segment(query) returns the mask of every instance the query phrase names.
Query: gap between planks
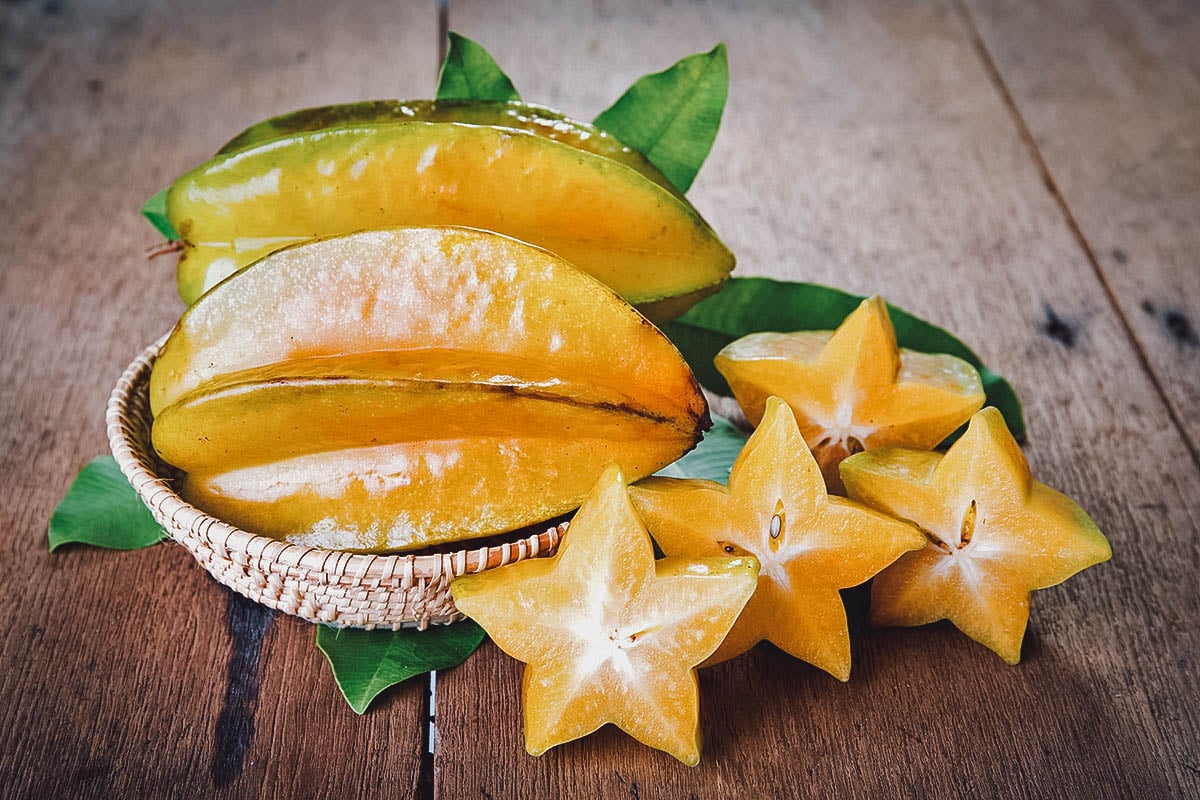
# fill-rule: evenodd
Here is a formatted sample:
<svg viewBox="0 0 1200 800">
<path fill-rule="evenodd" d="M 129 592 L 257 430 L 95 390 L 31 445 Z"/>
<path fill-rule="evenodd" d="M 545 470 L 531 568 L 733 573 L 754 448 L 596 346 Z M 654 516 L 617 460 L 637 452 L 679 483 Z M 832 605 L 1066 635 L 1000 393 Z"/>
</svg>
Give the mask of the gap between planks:
<svg viewBox="0 0 1200 800">
<path fill-rule="evenodd" d="M 437 33 L 438 41 L 435 49 L 437 54 L 436 75 L 438 80 L 440 80 L 441 67 L 445 60 L 448 46 L 449 20 L 449 12 L 450 0 L 434 0 L 437 13 Z"/>
<path fill-rule="evenodd" d="M 424 697 L 425 701 L 421 718 L 425 727 L 425 747 L 421 757 L 415 796 L 420 800 L 433 800 L 435 796 L 435 753 L 437 745 L 436 700 L 437 670 L 431 670 L 427 675 Z"/>
<path fill-rule="evenodd" d="M 435 797 L 434 758 L 437 745 L 436 724 L 436 694 L 437 670 L 428 672 L 425 694 L 425 704 L 422 720 L 424 725 L 426 746 L 422 754 L 416 790 L 416 796 L 422 800 L 431 800 Z M 434 0 L 437 18 L 435 80 L 440 80 L 441 70 L 448 50 L 449 12 L 450 0 Z"/>
<path fill-rule="evenodd" d="M 1050 196 L 1058 207 L 1071 234 L 1087 259 L 1136 355 L 1139 363 L 1165 408 L 1167 415 L 1178 432 L 1195 466 L 1200 470 L 1200 452 L 1190 437 L 1134 331 L 1099 263 L 1093 247 L 1084 234 L 1056 181 L 981 34 L 964 0 L 951 0 L 966 29 L 968 35 L 989 79 L 1006 109 L 1020 138 L 1024 144 Z"/>
</svg>

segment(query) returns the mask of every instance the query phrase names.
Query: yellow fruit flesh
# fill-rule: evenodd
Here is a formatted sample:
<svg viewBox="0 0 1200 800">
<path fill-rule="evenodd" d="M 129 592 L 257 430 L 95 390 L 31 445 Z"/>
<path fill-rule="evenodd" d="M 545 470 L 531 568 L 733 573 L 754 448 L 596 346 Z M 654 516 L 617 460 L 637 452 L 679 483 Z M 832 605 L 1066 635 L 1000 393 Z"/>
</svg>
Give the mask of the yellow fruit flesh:
<svg viewBox="0 0 1200 800">
<path fill-rule="evenodd" d="M 848 495 L 876 509 L 917 524 L 927 538 L 924 549 L 905 555 L 873 582 L 871 618 L 875 624 L 912 626 L 947 618 L 969 636 L 996 652 L 1008 663 L 1017 664 L 1029 612 L 1029 592 L 1057 584 L 1081 570 L 1112 557 L 1108 542 L 1087 514 L 1070 499 L 1032 479 L 1025 459 L 997 409 L 988 407 L 974 415 L 966 432 L 945 455 L 888 447 L 850 457 L 840 466 Z"/>
<path fill-rule="evenodd" d="M 767 396 L 778 395 L 792 407 L 803 435 L 817 459 L 831 491 L 842 491 L 837 467 L 841 460 L 853 453 L 884 446 L 903 446 L 921 449 L 934 448 L 982 406 L 985 397 L 978 373 L 969 363 L 950 355 L 934 355 L 899 349 L 885 303 L 878 296 L 864 301 L 834 332 L 756 333 L 733 342 L 719 353 L 715 361 L 751 423 L 761 419 Z"/>
<path fill-rule="evenodd" d="M 694 766 L 700 758 L 698 695 L 694 668 L 716 648 L 754 589 L 758 564 L 751 558 L 654 559 L 649 537 L 631 507 L 619 470 L 605 471 L 574 520 L 555 558 L 531 560 L 455 580 L 451 588 L 457 607 L 480 624 L 506 653 L 527 664 L 523 685 L 526 749 L 535 755 L 613 723 L 647 745 L 663 750 Z"/>
<path fill-rule="evenodd" d="M 549 249 L 606 283 L 633 303 L 648 303 L 691 293 L 723 282 L 734 265 L 733 256 L 687 202 L 625 164 L 524 131 L 454 123 L 409 122 L 344 126 L 293 135 L 216 158 L 177 180 L 167 200 L 169 218 L 186 243 L 179 265 L 179 285 L 185 301 L 264 254 L 294 242 L 366 229 L 399 225 L 469 225 L 500 232 Z"/>
<path fill-rule="evenodd" d="M 665 337 L 607 288 L 544 250 L 495 234 L 465 228 L 373 230 L 276 253 L 212 292 L 186 312 L 159 356 L 151 377 L 154 445 L 164 459 L 189 473 L 182 492 L 198 506 L 251 531 L 313 544 L 350 549 L 399 549 L 510 530 L 573 509 L 607 463 L 618 463 L 632 475 L 648 475 L 690 449 L 708 424 L 706 404 L 686 364 Z"/>
<path fill-rule="evenodd" d="M 863 583 L 905 552 L 921 547 L 925 540 L 915 528 L 850 501 L 828 495 L 819 469 L 801 437 L 790 409 L 778 398 L 767 399 L 763 420 L 733 465 L 728 488 L 709 481 L 648 478 L 629 489 L 635 508 L 666 555 L 697 557 L 732 553 L 753 555 L 761 563 L 757 590 L 711 662 L 734 657 L 764 639 L 845 681 L 850 677 L 850 647 L 846 615 L 838 590 Z"/>
</svg>

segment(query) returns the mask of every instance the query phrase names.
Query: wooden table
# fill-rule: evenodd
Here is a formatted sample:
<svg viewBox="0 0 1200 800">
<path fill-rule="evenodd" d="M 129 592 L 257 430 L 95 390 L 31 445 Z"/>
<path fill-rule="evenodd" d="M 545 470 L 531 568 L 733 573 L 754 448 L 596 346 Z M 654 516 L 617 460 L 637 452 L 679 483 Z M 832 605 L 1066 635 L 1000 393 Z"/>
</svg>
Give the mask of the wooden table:
<svg viewBox="0 0 1200 800">
<path fill-rule="evenodd" d="M 1194 797 L 1200 794 L 1200 223 L 1200 10 L 1180 0 L 1112 2 L 747 3 L 535 2 L 285 3 L 20 0 L 0 5 L 0 555 L 5 617 L 0 633 L 0 796 L 6 798 L 303 797 Z M 1022 664 L 1014 669 L 947 626 L 866 632 L 854 642 L 854 677 L 848 685 L 766 647 L 700 675 L 706 752 L 694 770 L 611 729 L 533 759 L 523 752 L 518 665 L 488 643 L 462 666 L 436 676 L 436 747 L 428 755 L 429 681 L 409 681 L 357 718 L 341 700 L 307 623 L 263 610 L 224 591 L 174 545 L 121 554 L 80 547 L 46 553 L 45 523 L 78 467 L 106 449 L 101 410 L 119 370 L 181 312 L 167 261 L 141 258 L 155 237 L 136 212 L 142 200 L 251 121 L 295 108 L 360 98 L 430 96 L 445 25 L 485 43 L 527 98 L 590 119 L 636 77 L 722 40 L 729 46 L 733 82 L 722 133 L 690 196 L 740 258 L 739 273 L 819 281 L 886 297 L 957 332 L 1014 383 L 1025 401 L 1034 474 L 1081 501 L 1113 542 L 1114 560 L 1036 596 Z"/>
</svg>

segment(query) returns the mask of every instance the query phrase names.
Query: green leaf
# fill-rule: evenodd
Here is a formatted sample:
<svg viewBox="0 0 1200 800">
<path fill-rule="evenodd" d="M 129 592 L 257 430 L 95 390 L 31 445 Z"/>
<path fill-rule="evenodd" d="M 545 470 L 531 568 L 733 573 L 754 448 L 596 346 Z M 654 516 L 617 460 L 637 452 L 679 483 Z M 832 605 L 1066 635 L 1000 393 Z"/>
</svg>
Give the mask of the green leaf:
<svg viewBox="0 0 1200 800">
<path fill-rule="evenodd" d="M 748 438 L 739 428 L 727 419 L 716 414 L 711 414 L 714 425 L 695 449 L 661 470 L 656 475 L 666 477 L 700 479 L 712 480 L 726 485 L 733 464 Z"/>
<path fill-rule="evenodd" d="M 718 350 L 734 340 L 750 333 L 768 331 L 833 330 L 862 301 L 862 297 L 817 284 L 784 282 L 763 278 L 734 278 L 718 293 L 700 302 L 667 327 L 666 331 L 692 367 L 701 383 L 718 394 L 731 395 L 728 385 L 712 364 Z M 1024 438 L 1025 427 L 1020 403 L 1012 386 L 1001 376 L 985 367 L 973 351 L 947 331 L 889 304 L 888 308 L 900 347 L 928 353 L 947 353 L 963 359 L 979 369 L 988 404 L 1000 409 L 1014 437 Z"/>
<path fill-rule="evenodd" d="M 595 124 L 618 138 L 622 143 L 640 151 L 671 180 L 682 193 L 687 191 L 710 151 L 719 127 L 728 92 L 728 67 L 726 49 L 723 42 L 706 53 L 699 53 L 683 58 L 665 71 L 640 78 L 611 106 L 595 119 Z"/>
<path fill-rule="evenodd" d="M 484 630 L 471 620 L 466 620 L 447 626 L 430 626 L 427 630 L 403 629 L 398 631 L 339 628 L 323 625 L 317 625 L 316 643 L 329 662 L 338 685 L 347 701 L 356 713 L 363 714 L 376 696 L 389 687 L 415 676 L 435 670 L 450 668 L 464 661 L 482 642 L 485 636 Z"/>
<path fill-rule="evenodd" d="M 154 228 L 171 241 L 180 241 L 181 237 L 174 228 L 167 215 L 166 201 L 167 195 L 171 187 L 167 186 L 158 192 L 144 203 L 141 212 Z"/>
<path fill-rule="evenodd" d="M 95 458 L 81 470 L 51 517 L 48 528 L 49 551 L 53 552 L 63 544 L 78 543 L 113 549 L 127 550 L 147 547 L 163 540 L 166 535 L 132 488 L 111 456 Z"/>
<path fill-rule="evenodd" d="M 498 101 L 521 100 L 520 96 L 511 81 L 488 52 L 479 44 L 454 32 L 448 32 L 449 48 L 440 71 L 436 95 L 437 100 L 452 100 L 457 99 Z"/>
</svg>

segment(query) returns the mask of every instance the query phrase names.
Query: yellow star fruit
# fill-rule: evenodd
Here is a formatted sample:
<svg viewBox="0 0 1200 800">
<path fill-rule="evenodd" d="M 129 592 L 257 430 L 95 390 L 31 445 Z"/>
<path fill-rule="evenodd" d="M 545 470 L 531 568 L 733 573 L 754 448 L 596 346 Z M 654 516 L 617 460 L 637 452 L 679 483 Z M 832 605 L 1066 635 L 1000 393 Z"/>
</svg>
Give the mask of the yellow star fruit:
<svg viewBox="0 0 1200 800">
<path fill-rule="evenodd" d="M 732 467 L 728 488 L 712 481 L 649 478 L 629 489 L 635 506 L 663 551 L 670 556 L 752 554 L 761 563 L 757 589 L 711 663 L 739 655 L 763 639 L 845 681 L 849 679 L 851 656 L 846 613 L 838 590 L 862 583 L 906 552 L 923 546 L 925 540 L 914 527 L 840 497 L 829 496 L 816 461 L 804 443 L 790 408 L 773 396 L 765 402 L 765 415 Z"/>
<path fill-rule="evenodd" d="M 748 419 L 755 424 L 762 418 L 767 396 L 781 396 L 795 412 L 800 430 L 817 459 L 831 491 L 842 492 L 837 466 L 849 454 L 884 446 L 903 446 L 931 450 L 981 408 L 985 398 L 979 374 L 970 364 L 954 356 L 929 354 L 899 349 L 885 302 L 877 296 L 863 301 L 834 332 L 760 333 L 743 337 L 724 348 L 715 359 L 716 368 L 724 375 Z"/>
<path fill-rule="evenodd" d="M 455 580 L 451 588 L 457 608 L 480 624 L 503 651 L 526 664 L 523 686 L 526 749 L 534 756 L 612 723 L 642 742 L 695 766 L 700 756 L 698 687 L 694 668 L 716 649 L 754 590 L 759 565 L 753 558 L 669 558 L 655 562 L 649 535 L 632 508 L 620 469 L 611 466 L 601 477 L 573 520 L 558 552 L 552 559 L 535 559 Z"/>
<path fill-rule="evenodd" d="M 1033 479 L 1024 457 L 997 409 L 989 407 L 974 415 L 966 433 L 944 454 L 886 447 L 846 458 L 840 469 L 849 496 L 883 512 L 914 522 L 927 538 L 925 548 L 905 555 L 876 578 L 872 586 L 871 622 L 882 625 L 915 626 L 946 619 L 1011 664 L 1017 664 L 1029 613 L 1030 591 L 1058 584 L 1079 571 L 1111 558 L 1111 546 L 1091 518 L 1073 500 Z"/>
<path fill-rule="evenodd" d="M 482 229 L 436 227 L 382 229 L 334 237 L 274 253 L 215 287 L 186 311 L 157 358 L 150 380 L 153 445 L 161 458 L 187 474 L 178 484 L 182 497 L 205 511 L 246 530 L 309 546 L 375 551 L 404 550 L 517 529 L 575 509 L 607 466 L 617 462 L 634 478 L 651 474 L 692 448 L 708 425 L 707 405 L 687 364 L 665 336 L 607 287 L 551 253 Z"/>
</svg>

